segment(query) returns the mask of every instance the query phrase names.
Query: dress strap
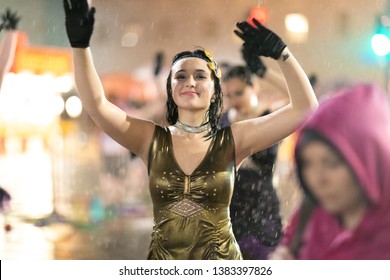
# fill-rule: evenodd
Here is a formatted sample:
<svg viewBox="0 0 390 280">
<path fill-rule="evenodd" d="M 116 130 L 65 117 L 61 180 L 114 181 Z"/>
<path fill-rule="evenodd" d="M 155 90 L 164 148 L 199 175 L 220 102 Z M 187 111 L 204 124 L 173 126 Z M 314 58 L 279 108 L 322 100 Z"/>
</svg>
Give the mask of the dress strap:
<svg viewBox="0 0 390 280">
<path fill-rule="evenodd" d="M 155 128 L 151 143 L 149 148 L 148 161 L 148 174 L 150 173 L 151 165 L 152 162 L 154 158 L 158 151 L 162 151 L 163 150 L 168 149 L 168 134 L 170 133 L 167 127 L 163 127 L 155 124 Z"/>
</svg>

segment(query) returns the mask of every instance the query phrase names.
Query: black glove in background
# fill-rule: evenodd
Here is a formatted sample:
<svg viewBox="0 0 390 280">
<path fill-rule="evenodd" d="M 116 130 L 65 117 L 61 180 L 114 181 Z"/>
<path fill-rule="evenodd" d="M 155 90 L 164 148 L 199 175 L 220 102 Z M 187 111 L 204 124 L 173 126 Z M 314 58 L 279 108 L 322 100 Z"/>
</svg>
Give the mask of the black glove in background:
<svg viewBox="0 0 390 280">
<path fill-rule="evenodd" d="M 8 30 L 15 30 L 17 29 L 17 25 L 21 17 L 17 16 L 17 12 L 12 12 L 8 7 L 6 10 L 1 16 L 0 31 L 3 29 Z"/>
<path fill-rule="evenodd" d="M 245 41 L 243 47 L 251 50 L 255 52 L 257 56 L 263 56 L 270 57 L 275 59 L 279 58 L 286 45 L 279 36 L 264 26 L 255 19 L 253 21 L 257 28 L 253 27 L 249 23 L 245 21 L 236 23 L 236 25 L 240 31 L 234 30 L 235 34 Z"/>
<path fill-rule="evenodd" d="M 93 6 L 90 10 L 89 8 L 87 0 L 63 0 L 65 13 L 66 17 L 66 29 L 68 37 L 70 44 L 73 48 L 85 48 L 89 47 L 89 43 L 93 32 L 94 20 L 95 20 L 94 15 L 96 10 Z"/>
<path fill-rule="evenodd" d="M 253 50 L 249 48 L 244 48 L 244 46 L 241 50 L 242 54 L 242 56 L 248 68 L 251 72 L 252 73 L 262 78 L 265 74 L 267 69 L 260 57 L 256 54 L 256 50 Z"/>
</svg>

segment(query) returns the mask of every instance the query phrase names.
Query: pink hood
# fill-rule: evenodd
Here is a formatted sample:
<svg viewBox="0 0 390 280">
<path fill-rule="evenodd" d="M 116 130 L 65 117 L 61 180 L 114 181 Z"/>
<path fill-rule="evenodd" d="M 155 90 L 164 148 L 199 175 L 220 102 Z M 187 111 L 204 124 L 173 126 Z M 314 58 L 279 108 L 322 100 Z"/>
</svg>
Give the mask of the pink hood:
<svg viewBox="0 0 390 280">
<path fill-rule="evenodd" d="M 360 84 L 339 92 L 321 104 L 317 111 L 312 114 L 303 125 L 298 135 L 296 153 L 302 136 L 302 132 L 308 129 L 314 130 L 335 146 L 341 153 L 352 168 L 371 203 L 360 225 L 354 231 L 346 231 L 341 228 L 335 217 L 318 208 L 313 213 L 306 227 L 303 239 L 304 243 L 299 255 L 300 259 L 390 259 L 390 106 L 386 94 L 379 88 L 370 84 Z M 296 217 L 294 217 L 286 231 L 285 243 L 291 242 L 291 236 L 296 226 Z"/>
</svg>

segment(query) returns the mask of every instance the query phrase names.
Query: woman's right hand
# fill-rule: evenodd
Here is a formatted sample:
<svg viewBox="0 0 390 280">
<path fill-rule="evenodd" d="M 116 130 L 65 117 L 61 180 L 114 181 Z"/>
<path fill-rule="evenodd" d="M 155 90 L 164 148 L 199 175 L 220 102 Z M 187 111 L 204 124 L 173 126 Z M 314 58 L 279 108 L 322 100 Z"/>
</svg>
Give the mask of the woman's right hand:
<svg viewBox="0 0 390 280">
<path fill-rule="evenodd" d="M 90 37 L 91 39 L 95 19 L 94 16 L 96 10 L 93 6 L 90 10 L 87 0 L 63 0 L 64 7 L 66 19 L 66 29 L 68 37 L 70 44 L 73 48 L 85 48 L 89 47 Z"/>
<path fill-rule="evenodd" d="M 293 260 L 295 259 L 293 255 L 288 247 L 283 245 L 279 245 L 275 250 L 275 251 L 271 253 L 268 257 L 269 260 Z"/>
</svg>

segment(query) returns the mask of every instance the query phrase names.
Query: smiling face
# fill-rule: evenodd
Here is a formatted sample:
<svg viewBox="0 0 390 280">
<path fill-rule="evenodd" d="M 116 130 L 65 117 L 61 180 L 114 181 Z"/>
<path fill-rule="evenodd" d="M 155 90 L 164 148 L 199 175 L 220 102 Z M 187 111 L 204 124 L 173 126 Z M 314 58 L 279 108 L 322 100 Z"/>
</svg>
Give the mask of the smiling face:
<svg viewBox="0 0 390 280">
<path fill-rule="evenodd" d="M 175 103 L 179 109 L 183 109 L 197 111 L 201 110 L 204 111 L 208 109 L 212 98 L 214 94 L 214 81 L 211 70 L 209 68 L 206 61 L 199 58 L 190 57 L 179 60 L 172 66 L 172 76 L 171 80 L 172 96 Z"/>
<path fill-rule="evenodd" d="M 301 148 L 299 154 L 302 178 L 309 190 L 323 208 L 331 213 L 340 214 L 348 212 L 365 204 L 364 194 L 354 175 L 347 164 L 335 150 L 321 141 L 310 141 Z"/>
</svg>

